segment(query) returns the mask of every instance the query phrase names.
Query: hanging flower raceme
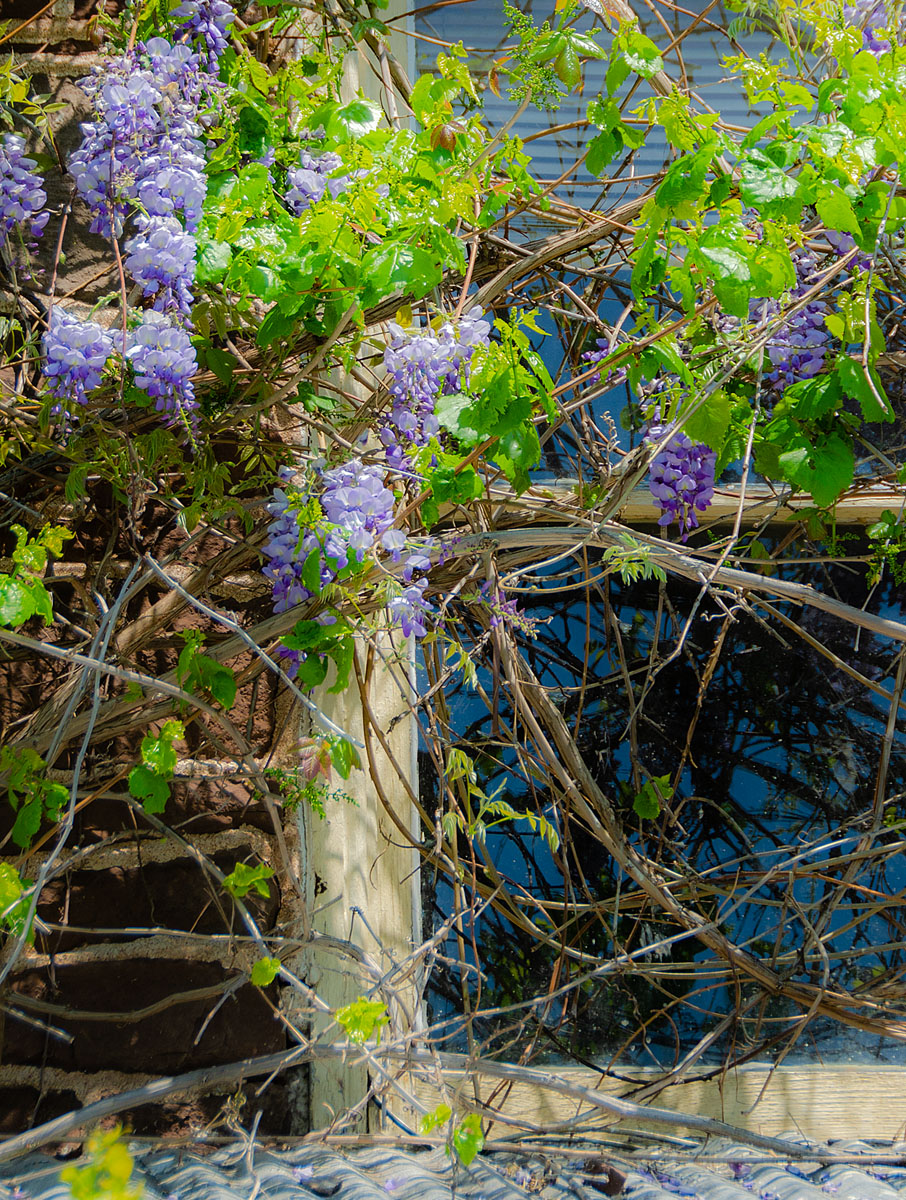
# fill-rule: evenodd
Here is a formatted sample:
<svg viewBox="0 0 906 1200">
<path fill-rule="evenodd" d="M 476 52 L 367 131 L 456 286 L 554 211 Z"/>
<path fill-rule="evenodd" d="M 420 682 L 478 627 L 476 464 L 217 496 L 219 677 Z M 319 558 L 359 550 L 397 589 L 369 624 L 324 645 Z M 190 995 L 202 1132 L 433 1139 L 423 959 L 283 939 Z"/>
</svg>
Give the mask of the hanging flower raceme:
<svg viewBox="0 0 906 1200">
<path fill-rule="evenodd" d="M 892 45 L 887 38 L 881 35 L 881 30 L 888 30 L 892 27 L 900 27 L 898 41 L 902 41 L 903 25 L 902 16 L 895 15 L 894 8 L 883 0 L 854 0 L 843 5 L 843 17 L 847 26 L 862 29 L 863 49 L 877 55 L 889 52 Z"/>
<path fill-rule="evenodd" d="M 114 350 L 114 338 L 112 332 L 92 321 L 80 321 L 58 306 L 52 310 L 49 326 L 42 338 L 43 372 L 48 382 L 48 392 L 62 402 L 51 410 L 67 430 L 75 417 L 71 405 L 86 405 L 89 392 L 100 386 L 103 372 Z"/>
<path fill-rule="evenodd" d="M 172 17 L 180 23 L 180 34 L 189 40 L 200 43 L 206 53 L 207 69 L 214 74 L 218 72 L 219 59 L 228 44 L 229 31 L 236 18 L 232 6 L 225 0 L 186 0 L 172 13 Z"/>
<path fill-rule="evenodd" d="M 139 219 L 139 233 L 126 244 L 127 257 L 125 264 L 134 281 L 142 290 L 144 297 L 154 297 L 154 308 L 163 311 L 174 310 L 186 318 L 190 315 L 193 301 L 190 286 L 194 276 L 196 248 L 195 240 L 185 231 L 175 217 L 152 217 Z"/>
<path fill-rule="evenodd" d="M 197 424 L 198 403 L 195 399 L 192 378 L 197 370 L 197 359 L 187 331 L 163 313 L 152 310 L 142 313 L 141 323 L 128 334 L 127 358 L 133 368 L 135 385 L 153 400 L 157 411 L 164 414 L 168 425 L 181 427 L 193 434 Z"/>
<path fill-rule="evenodd" d="M 82 125 L 82 144 L 68 162 L 79 193 L 92 212 L 91 230 L 106 237 L 121 236 L 127 216 L 136 204 L 142 204 L 150 216 L 166 216 L 182 211 L 189 232 L 196 230 L 205 196 L 204 157 L 198 113 L 211 84 L 200 68 L 198 57 L 185 45 L 172 46 L 166 39 L 156 38 L 128 53 L 96 67 L 82 86 L 94 103 L 95 120 Z"/>
<path fill-rule="evenodd" d="M 269 529 L 270 539 L 263 550 L 269 560 L 263 571 L 273 584 L 275 612 L 281 612 L 311 597 L 314 593 L 302 583 L 309 557 L 315 552 L 318 557 L 318 580 L 321 587 L 331 582 L 352 561 L 362 563 L 365 554 L 393 524 L 394 495 L 384 485 L 382 468 L 354 461 L 319 473 L 320 489 L 304 493 L 297 488 L 277 488 L 268 510 L 275 518 Z M 280 480 L 290 484 L 294 474 L 291 468 L 281 468 Z"/>
<path fill-rule="evenodd" d="M 765 364 L 764 381 L 776 391 L 781 393 L 794 382 L 817 375 L 824 369 L 830 338 L 824 319 L 830 308 L 824 300 L 815 298 L 781 321 L 773 330 L 765 350 L 770 364 Z M 792 300 L 800 299 L 812 289 L 817 281 L 819 260 L 816 255 L 804 249 L 796 249 L 792 255 L 798 281 L 790 294 Z M 750 316 L 763 322 L 775 316 L 780 310 L 779 302 L 759 300 L 752 303 Z"/>
<path fill-rule="evenodd" d="M 330 152 L 315 156 L 307 150 L 302 150 L 300 157 L 300 166 L 287 171 L 288 190 L 285 195 L 285 200 L 292 211 L 298 216 L 327 195 L 335 199 L 346 190 L 354 174 L 336 174 L 342 165 L 342 160 L 337 154 Z"/>
<path fill-rule="evenodd" d="M 25 155 L 25 144 L 23 138 L 11 133 L 5 133 L 0 141 L 0 248 L 17 235 L 22 239 L 32 241 L 42 234 L 50 214 L 44 210 L 46 195 L 42 181 L 36 173 L 36 162 Z"/>
<path fill-rule="evenodd" d="M 262 571 L 272 584 L 275 613 L 285 611 L 313 596 L 315 582 L 320 589 L 332 582 L 351 564 L 362 564 L 366 554 L 376 550 L 388 551 L 393 562 L 399 562 L 407 550 L 402 573 L 406 586 L 399 595 L 392 595 L 387 604 L 389 616 L 407 635 L 411 632 L 423 637 L 432 608 L 424 596 L 427 580 L 413 580 L 413 575 L 432 566 L 430 558 L 424 553 L 428 540 L 413 548 L 403 532 L 393 528 L 395 496 L 384 484 L 384 468 L 356 460 L 320 472 L 307 491 L 293 486 L 294 472 L 290 467 L 281 468 L 279 477 L 283 486 L 276 489 L 268 510 L 274 519 L 269 526 L 269 540 L 262 549 L 267 561 Z M 294 651 L 285 651 L 291 673 L 298 667 L 298 654 Z"/>
<path fill-rule="evenodd" d="M 684 433 L 677 431 L 652 460 L 649 469 L 649 485 L 651 493 L 662 514 L 657 524 L 665 527 L 677 520 L 683 541 L 699 523 L 697 513 L 705 512 L 713 498 L 715 476 L 716 454 L 706 445 L 694 442 Z M 646 440 L 650 443 L 659 442 L 667 431 L 665 426 L 651 425 Z"/>
<path fill-rule="evenodd" d="M 389 324 L 391 340 L 384 354 L 388 388 L 393 399 L 390 417 L 380 435 L 390 465 L 398 469 L 404 467 L 408 450 L 425 444 L 440 431 L 434 408 L 439 395 L 456 393 L 467 387 L 472 359 L 477 348 L 489 344 L 490 324 L 476 307 L 462 317 L 456 328 L 449 321 L 438 329 L 406 330 L 394 323 Z"/>
</svg>

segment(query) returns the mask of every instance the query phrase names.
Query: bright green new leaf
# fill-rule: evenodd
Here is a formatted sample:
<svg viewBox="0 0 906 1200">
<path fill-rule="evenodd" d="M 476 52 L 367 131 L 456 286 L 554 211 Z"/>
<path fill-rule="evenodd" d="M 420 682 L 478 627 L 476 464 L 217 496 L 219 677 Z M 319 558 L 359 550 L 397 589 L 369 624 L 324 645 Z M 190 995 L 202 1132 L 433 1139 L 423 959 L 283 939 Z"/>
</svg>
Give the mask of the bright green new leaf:
<svg viewBox="0 0 906 1200">
<path fill-rule="evenodd" d="M 0 577 L 0 624 L 13 627 L 23 624 L 36 614 L 35 596 L 32 582 L 14 577 L 5 575 Z"/>
<path fill-rule="evenodd" d="M 439 1127 L 447 1124 L 452 1116 L 452 1109 L 447 1103 L 441 1103 L 431 1112 L 424 1115 L 419 1124 L 419 1131 L 423 1134 L 429 1134 Z"/>
<path fill-rule="evenodd" d="M 336 1020 L 344 1029 L 350 1041 L 362 1043 L 379 1034 L 379 1029 L 389 1021 L 386 1005 L 381 1001 L 372 1001 L 361 997 L 355 1001 L 337 1010 L 335 1014 Z"/>
<path fill-rule="evenodd" d="M 640 791 L 635 796 L 633 802 L 633 808 L 635 812 L 641 819 L 648 820 L 656 819 L 661 811 L 661 802 L 670 800 L 674 794 L 669 775 L 664 775 L 647 780 Z"/>
<path fill-rule="evenodd" d="M 324 104 L 308 117 L 311 129 L 323 125 L 328 137 L 337 141 L 354 141 L 377 128 L 381 121 L 382 111 L 378 103 L 362 98 L 358 98 L 342 105 Z"/>
<path fill-rule="evenodd" d="M 255 962 L 250 973 L 250 980 L 253 985 L 264 988 L 270 985 L 277 976 L 281 968 L 281 959 L 274 957 L 266 957 Z"/>
<path fill-rule="evenodd" d="M 330 754 L 332 764 L 343 779 L 348 779 L 353 769 L 361 766 L 359 755 L 354 745 L 346 739 L 338 738 L 331 744 Z"/>
<path fill-rule="evenodd" d="M 452 1141 L 454 1150 L 464 1166 L 469 1166 L 484 1147 L 484 1138 L 481 1126 L 481 1120 L 477 1113 L 470 1113 L 454 1129 Z"/>
<path fill-rule="evenodd" d="M 167 777 L 171 776 L 177 763 L 177 755 L 173 743 L 183 738 L 185 733 L 184 727 L 181 721 L 171 718 L 164 722 L 158 735 L 145 735 L 141 745 L 142 761 L 158 774 Z"/>
<path fill-rule="evenodd" d="M 96 1130 L 89 1136 L 86 1147 L 87 1160 L 78 1165 L 71 1165 L 61 1171 L 60 1179 L 73 1200 L 141 1200 L 143 1189 L 142 1182 L 131 1182 L 134 1164 L 131 1154 L 122 1141 L 122 1127 L 118 1126 L 112 1130 Z"/>
<path fill-rule="evenodd" d="M 656 45 L 636 28 L 630 30 L 621 39 L 626 64 L 639 75 L 644 78 L 650 78 L 663 68 L 663 60 Z"/>
<path fill-rule="evenodd" d="M 23 931 L 29 905 L 24 896 L 26 885 L 12 865 L 5 862 L 0 862 L 0 927 L 4 927 L 15 936 L 21 936 Z M 33 940 L 33 933 L 29 931 L 29 941 Z"/>
<path fill-rule="evenodd" d="M 234 897 L 243 898 L 252 890 L 262 897 L 267 898 L 271 895 L 266 881 L 272 878 L 274 874 L 273 869 L 262 864 L 252 866 L 244 863 L 237 863 L 232 872 L 224 878 L 224 886 Z"/>
<path fill-rule="evenodd" d="M 160 775 L 144 764 L 137 764 L 132 769 L 128 777 L 129 792 L 137 799 L 141 801 L 145 809 L 151 813 L 160 813 L 165 810 L 170 791 L 167 781 Z"/>
</svg>

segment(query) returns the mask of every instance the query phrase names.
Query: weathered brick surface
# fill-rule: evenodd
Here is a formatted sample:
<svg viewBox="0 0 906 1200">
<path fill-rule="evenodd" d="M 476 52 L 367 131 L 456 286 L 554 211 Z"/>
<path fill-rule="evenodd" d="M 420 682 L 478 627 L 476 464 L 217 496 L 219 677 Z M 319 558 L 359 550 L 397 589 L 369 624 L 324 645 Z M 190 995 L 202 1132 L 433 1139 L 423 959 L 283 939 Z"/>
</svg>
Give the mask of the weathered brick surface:
<svg viewBox="0 0 906 1200">
<path fill-rule="evenodd" d="M 77 864 L 51 881 L 40 896 L 39 919 L 58 928 L 37 936 L 34 950 L 51 961 L 21 965 L 8 982 L 10 1003 L 27 996 L 55 1007 L 52 1013 L 22 1006 L 24 1012 L 69 1034 L 70 1043 L 10 1017 L 0 1021 L 0 1057 L 5 1073 L 0 1095 L 0 1132 L 14 1132 L 80 1106 L 88 1078 L 116 1091 L 106 1073 L 170 1074 L 281 1049 L 285 1035 L 262 992 L 246 983 L 221 1002 L 217 988 L 239 976 L 239 956 L 228 940 L 194 960 L 190 941 L 182 958 L 171 940 L 156 958 L 147 940 L 114 931 L 157 927 L 206 935 L 244 930 L 230 900 L 173 841 L 125 844 L 123 833 L 147 831 L 140 813 L 127 801 L 123 768 L 136 761 L 147 722 L 140 720 L 97 738 L 85 763 L 82 794 L 101 792 L 77 812 L 67 849 L 112 847 L 111 834 L 124 846 L 124 854 Z M 230 545 L 229 539 L 209 533 L 180 554 L 188 535 L 153 494 L 136 496 L 129 529 L 116 514 L 110 485 L 98 481 L 66 521 L 76 536 L 66 547 L 67 563 L 54 564 L 51 586 L 56 611 L 79 627 L 94 629 L 98 613 L 92 587 L 110 604 L 135 557 L 136 546 L 188 572 L 208 563 Z M 52 115 L 55 143 L 64 159 L 77 144 L 89 109 L 79 82 L 93 63 L 88 22 L 96 0 L 58 0 L 50 11 L 18 36 L 12 48 L 32 77 L 34 89 L 62 106 Z M 234 776 L 175 778 L 163 819 L 184 837 L 248 830 L 223 849 L 207 847 L 212 859 L 225 874 L 239 861 L 277 861 L 271 817 L 253 787 Z M 45 274 L 32 281 L 39 296 L 50 277 L 64 210 L 68 212 L 56 290 L 76 312 L 86 315 L 94 303 L 118 285 L 108 244 L 88 233 L 88 215 L 66 175 L 49 170 L 45 181 L 53 214 L 40 247 Z M 242 751 L 265 757 L 278 736 L 278 684 L 267 673 L 241 689 L 230 717 L 247 744 L 237 748 L 215 722 L 208 733 L 204 718 L 190 724 L 179 757 L 217 759 Z M 0 666 L 0 742 L 21 731 L 23 719 L 40 713 L 44 730 L 57 728 L 58 709 L 41 711 L 71 668 L 14 651 Z M 38 509 L 58 504 L 66 478 L 67 466 L 52 451 L 22 467 L 15 462 L 0 472 L 0 491 Z M 198 1130 L 216 1116 L 225 1098 L 216 1093 L 208 1097 L 147 1106 L 128 1115 L 137 1134 Z M 228 633 L 190 608 L 119 662 L 159 676 L 175 666 L 174 629 L 202 628 L 211 646 Z M 237 578 L 205 598 L 248 629 L 270 612 L 265 588 L 256 585 L 257 559 L 251 555 Z M 254 1103 L 263 1112 L 262 1131 L 281 1132 L 288 1128 L 288 1085 L 281 1080 Z M 273 928 L 281 892 L 274 879 L 268 899 L 250 893 L 245 902 L 262 930 Z M 120 630 L 167 593 L 158 585 L 146 589 L 123 612 Z M 164 1007 L 138 1021 L 88 1020 L 66 1012 L 123 1013 L 158 1004 Z M 4 18 L 25 21 L 43 6 L 43 0 L 0 0 Z M 15 815 L 0 803 L 2 853 L 21 866 L 8 836 Z M 11 507 L 0 515 L 0 555 L 12 548 L 7 526 L 22 514 Z M 52 765 L 59 773 L 71 768 L 75 750 L 70 744 Z M 166 1004 L 167 999 L 198 988 L 209 989 L 206 997 Z M 46 640 L 61 636 L 57 626 L 24 630 Z M 125 685 L 106 679 L 104 697 L 120 694 Z M 247 655 L 230 663 L 238 672 L 247 669 L 252 659 Z M 235 446 L 225 446 L 222 460 L 235 459 Z M 120 0 L 105 0 L 109 16 Z M 33 879 L 36 859 L 23 869 Z"/>
<path fill-rule="evenodd" d="M 73 1091 L 40 1091 L 32 1086 L 0 1087 L 0 1134 L 12 1134 L 62 1115 L 79 1106 L 78 1096 Z"/>
<path fill-rule="evenodd" d="M 139 1020 L 85 1020 L 60 1013 L 40 1014 L 74 1038 L 70 1044 L 19 1022 L 14 1037 L 9 1037 L 14 1023 L 8 1023 L 4 1060 L 6 1064 L 40 1065 L 82 1071 L 108 1070 L 176 1074 L 199 1067 L 273 1052 L 285 1046 L 283 1028 L 259 989 L 246 983 L 220 1003 L 218 995 L 165 1005 L 162 1010 Z M 219 984 L 238 974 L 215 963 L 151 958 L 127 958 L 46 966 L 26 971 L 13 979 L 13 999 L 17 994 L 67 1009 L 97 1013 L 133 1013 L 182 993 Z"/>
<path fill-rule="evenodd" d="M 240 930 L 244 927 L 231 898 L 192 859 L 95 870 L 76 870 L 52 882 L 41 894 L 38 917 L 49 924 L 65 927 L 36 937 L 36 949 L 47 954 L 58 954 L 83 944 L 124 940 L 130 935 L 106 932 L 111 929 L 158 928 L 217 934 Z M 274 922 L 279 906 L 279 890 L 271 883 L 267 899 L 253 892 L 244 901 L 260 928 L 267 930 Z M 225 874 L 229 874 L 237 863 L 256 860 L 248 849 L 213 855 L 214 864 Z M 104 932 L 86 933 L 86 929 L 98 929 Z"/>
</svg>

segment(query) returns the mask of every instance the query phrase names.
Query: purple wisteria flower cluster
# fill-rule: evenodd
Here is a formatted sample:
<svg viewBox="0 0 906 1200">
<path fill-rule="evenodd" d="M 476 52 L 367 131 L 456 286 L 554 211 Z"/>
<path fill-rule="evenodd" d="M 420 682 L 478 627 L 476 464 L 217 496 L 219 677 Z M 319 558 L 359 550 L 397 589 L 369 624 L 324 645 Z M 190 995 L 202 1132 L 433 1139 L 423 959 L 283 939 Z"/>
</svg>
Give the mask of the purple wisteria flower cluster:
<svg viewBox="0 0 906 1200">
<path fill-rule="evenodd" d="M 80 321 L 57 305 L 51 312 L 49 326 L 43 337 L 44 374 L 47 379 L 50 393 L 61 402 L 52 409 L 63 428 L 68 430 L 73 419 L 72 404 L 86 404 L 88 393 L 100 385 L 103 371 L 115 348 L 112 332 L 92 321 Z"/>
<path fill-rule="evenodd" d="M 320 587 L 332 582 L 351 562 L 361 563 L 367 553 L 383 552 L 400 569 L 388 583 L 387 613 L 392 623 L 400 627 L 404 635 L 425 636 L 433 610 L 426 596 L 433 538 L 412 539 L 395 524 L 395 498 L 386 481 L 388 471 L 409 471 L 407 453 L 440 433 L 434 407 L 439 395 L 456 393 L 467 386 L 475 349 L 489 344 L 490 325 L 477 307 L 464 315 L 456 326 L 447 321 L 439 329 L 407 330 L 393 323 L 384 359 L 394 407 L 381 436 L 386 464 L 365 464 L 359 458 L 329 469 L 319 469 L 306 490 L 292 485 L 294 474 L 291 468 L 281 468 L 280 481 L 268 510 L 274 518 L 269 528 L 264 573 L 272 582 L 275 612 L 283 612 L 311 597 L 309 557 L 317 551 Z M 298 667 L 298 652 L 285 650 L 292 674 Z M 507 602 L 501 602 L 500 619 L 515 618 Z M 338 158 L 327 169 L 337 169 Z"/>
<path fill-rule="evenodd" d="M 175 311 L 188 319 L 191 312 L 193 299 L 190 287 L 195 267 L 196 244 L 192 236 L 186 232 L 176 217 L 140 217 L 137 222 L 139 233 L 124 246 L 127 252 L 125 264 L 134 281 L 142 290 L 143 297 L 154 297 L 154 308 L 162 312 Z"/>
<path fill-rule="evenodd" d="M 92 216 L 91 230 L 111 239 L 122 237 L 129 217 L 134 217 L 135 233 L 125 244 L 124 266 L 144 298 L 154 305 L 127 334 L 124 356 L 132 367 L 135 385 L 147 395 L 168 424 L 179 426 L 194 438 L 198 409 L 192 382 L 198 364 L 189 333 L 198 228 L 206 192 L 200 110 L 213 94 L 217 58 L 226 45 L 226 32 L 235 17 L 225 0 L 187 0 L 178 11 L 184 39 L 202 41 L 206 54 L 204 61 L 187 43 L 173 44 L 160 36 L 94 68 L 83 88 L 94 104 L 94 120 L 83 125 L 81 147 L 70 157 L 69 170 Z M 45 371 L 52 394 L 62 401 L 84 404 L 90 391 L 99 386 L 104 367 L 116 348 L 115 338 L 95 322 L 77 322 L 56 308 L 44 337 Z M 72 410 L 61 403 L 56 409 L 66 430 L 72 425 Z"/>
<path fill-rule="evenodd" d="M 194 430 L 197 409 L 192 378 L 197 369 L 197 358 L 187 330 L 154 309 L 142 313 L 141 324 L 129 332 L 126 357 L 133 367 L 135 386 L 145 391 L 168 423 L 180 422 Z"/>
<path fill-rule="evenodd" d="M 677 431 L 654 457 L 649 468 L 649 485 L 651 493 L 662 514 L 657 523 L 663 527 L 669 526 L 674 520 L 678 521 L 682 540 L 686 539 L 690 531 L 699 525 L 697 514 L 706 511 L 713 498 L 715 475 L 716 453 L 703 443 L 695 443 L 683 432 Z M 664 425 L 650 425 L 645 441 L 651 444 L 659 442 L 669 430 Z"/>
<path fill-rule="evenodd" d="M 581 361 L 586 365 L 586 369 L 599 363 L 611 354 L 614 348 L 606 338 L 595 338 L 596 349 L 582 354 Z M 605 379 L 615 388 L 626 382 L 627 374 L 625 368 L 619 368 L 615 370 L 611 369 Z M 592 385 L 601 381 L 601 372 L 590 376 L 587 382 Z"/>
<path fill-rule="evenodd" d="M 863 49 L 877 55 L 889 52 L 892 45 L 887 38 L 879 36 L 880 32 L 899 25 L 899 33 L 898 42 L 902 38 L 903 20 L 901 15 L 895 15 L 894 6 L 888 4 L 883 0 L 856 0 L 843 5 L 843 19 L 848 26 L 861 29 L 863 37 Z"/>
<path fill-rule="evenodd" d="M 181 23 L 181 35 L 187 39 L 201 44 L 205 51 L 208 69 L 213 74 L 217 74 L 220 58 L 227 46 L 229 31 L 235 20 L 235 14 L 227 0 L 185 0 L 171 15 Z"/>
<path fill-rule="evenodd" d="M 294 214 L 299 215 L 328 195 L 334 200 L 347 189 L 354 175 L 349 173 L 337 175 L 342 165 L 340 156 L 330 151 L 319 155 L 313 155 L 307 150 L 302 150 L 300 157 L 300 166 L 287 171 L 288 190 L 284 198 Z"/>
<path fill-rule="evenodd" d="M 489 611 L 489 623 L 491 628 L 507 628 L 515 632 L 531 638 L 537 637 L 538 618 L 529 617 L 514 598 L 506 600 L 504 591 L 500 587 L 492 588 L 491 583 L 487 580 L 480 589 L 479 596 Z"/>
<path fill-rule="evenodd" d="M 384 355 L 388 387 L 393 401 L 389 419 L 380 434 L 389 465 L 397 469 L 405 469 L 409 450 L 425 445 L 440 432 L 435 410 L 438 396 L 457 393 L 468 386 L 471 363 L 476 349 L 489 344 L 490 324 L 478 308 L 473 308 L 460 319 L 457 328 L 447 321 L 439 329 L 405 330 L 394 322 L 389 325 L 391 338 Z"/>
<path fill-rule="evenodd" d="M 815 298 L 782 321 L 774 331 L 766 347 L 770 370 L 765 369 L 764 380 L 776 393 L 781 393 L 794 382 L 815 376 L 824 369 L 826 356 L 829 350 L 829 333 L 825 324 L 825 317 L 829 309 L 826 301 Z M 819 264 L 818 256 L 802 247 L 794 251 L 792 256 L 798 282 L 789 295 L 793 300 L 802 298 L 816 283 Z M 780 302 L 759 300 L 751 304 L 750 319 L 763 323 L 781 311 Z"/>
<path fill-rule="evenodd" d="M 6 246 L 15 236 L 26 246 L 42 235 L 49 217 L 44 208 L 47 199 L 41 178 L 36 173 L 36 161 L 26 156 L 24 139 L 12 133 L 5 133 L 0 141 L 0 247 Z"/>
<path fill-rule="evenodd" d="M 355 459 L 336 467 L 318 470 L 307 490 L 295 486 L 293 468 L 280 468 L 280 483 L 268 508 L 274 519 L 269 528 L 270 537 L 263 549 L 267 561 L 262 571 L 272 582 L 275 612 L 284 612 L 314 595 L 303 580 L 311 554 L 317 555 L 319 587 L 324 588 L 352 563 L 362 564 L 366 554 L 378 549 L 389 552 L 396 562 L 408 551 L 402 574 L 406 587 L 387 602 L 391 619 L 402 627 L 404 634 L 424 635 L 430 606 L 424 598 L 426 579 L 414 580 L 414 574 L 431 566 L 431 559 L 424 553 L 425 545 L 413 548 L 402 531 L 393 528 L 395 497 L 385 483 L 385 467 Z M 298 669 L 299 651 L 283 651 L 291 676 Z"/>
<path fill-rule="evenodd" d="M 197 229 L 205 193 L 204 155 L 198 114 L 212 84 L 197 55 L 187 45 L 171 45 L 165 38 L 154 38 L 129 53 L 97 65 L 82 86 L 94 105 L 96 119 L 82 125 L 82 144 L 69 160 L 69 170 L 92 215 L 91 230 L 108 238 L 121 235 L 129 213 L 140 206 L 149 217 L 169 216 L 181 211 L 189 233 Z"/>
</svg>

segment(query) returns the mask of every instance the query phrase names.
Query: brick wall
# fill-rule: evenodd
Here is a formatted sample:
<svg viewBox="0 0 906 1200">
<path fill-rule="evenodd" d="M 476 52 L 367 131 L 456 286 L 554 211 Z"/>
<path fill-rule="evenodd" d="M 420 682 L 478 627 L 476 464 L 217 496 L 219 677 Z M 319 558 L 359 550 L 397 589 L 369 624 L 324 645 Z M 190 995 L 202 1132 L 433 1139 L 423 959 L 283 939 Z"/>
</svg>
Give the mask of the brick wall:
<svg viewBox="0 0 906 1200">
<path fill-rule="evenodd" d="M 201 865 L 205 858 L 226 874 L 239 862 L 268 864 L 276 870 L 269 897 L 249 896 L 247 905 L 263 933 L 282 923 L 292 935 L 294 914 L 284 887 L 274 823 L 255 783 L 237 771 L 220 731 L 198 720 L 190 725 L 164 819 L 174 833 L 165 837 L 129 799 L 123 768 L 136 760 L 142 734 L 155 725 L 138 711 L 127 725 L 93 742 L 81 780 L 74 829 L 39 900 L 37 936 L 10 973 L 0 1016 L 0 1132 L 13 1132 L 108 1094 L 154 1078 L 284 1048 L 287 1039 L 275 1012 L 280 996 L 241 982 L 258 953 L 250 944 L 232 900 Z M 170 562 L 180 580 L 229 549 L 229 539 L 212 536 L 193 540 L 176 526 L 175 514 L 141 495 L 125 526 L 101 484 L 74 511 L 61 503 L 66 468 L 50 454 L 0 471 L 0 491 L 38 509 L 56 508 L 77 537 L 67 545 L 66 561 L 54 564 L 52 588 L 56 610 L 78 625 L 96 590 L 110 602 L 141 547 Z M 64 157 L 77 142 L 87 106 L 77 83 L 95 61 L 89 7 L 78 0 L 58 0 L 39 18 L 26 25 L 0 47 L 33 76 L 34 90 L 65 106 L 52 118 L 58 147 Z M 108 246 L 87 233 L 86 213 L 63 175 L 47 172 L 49 205 L 67 217 L 56 293 L 74 310 L 90 305 L 116 287 Z M 0 738 L 19 737 L 25 720 L 38 735 L 55 717 L 50 698 L 69 676 L 66 666 L 23 653 L 0 661 Z M 230 664 L 248 676 L 231 716 L 258 763 L 266 766 L 282 729 L 276 684 L 245 657 Z M 268 614 L 267 593 L 254 552 L 207 600 L 245 626 Z M 137 1133 L 197 1129 L 216 1117 L 226 1096 L 217 1094 L 144 1108 L 128 1118 Z M 120 662 L 157 675 L 175 666 L 172 628 L 205 628 L 211 643 L 219 636 L 216 625 L 183 608 L 171 627 L 133 645 Z M 13 813 L 0 796 L 0 853 L 33 880 L 56 840 L 52 830 L 24 861 L 8 838 Z M 280 1080 L 255 1101 L 252 1110 L 263 1109 L 262 1130 L 286 1131 L 292 1122 L 288 1082 Z M 42 303 L 62 220 L 54 215 L 43 240 L 45 276 L 35 279 L 34 294 Z M 150 585 L 123 613 L 123 625 L 150 611 L 167 589 Z M 4 5 L 3 18 L 24 22 L 42 6 L 29 0 Z M 9 549 L 8 525 L 23 514 L 6 504 L 0 530 L 0 551 Z M 74 756 L 71 744 L 54 765 L 55 776 L 66 783 Z M 51 641 L 55 634 L 36 625 L 25 632 Z M 108 681 L 105 696 L 118 689 Z"/>
</svg>

